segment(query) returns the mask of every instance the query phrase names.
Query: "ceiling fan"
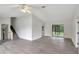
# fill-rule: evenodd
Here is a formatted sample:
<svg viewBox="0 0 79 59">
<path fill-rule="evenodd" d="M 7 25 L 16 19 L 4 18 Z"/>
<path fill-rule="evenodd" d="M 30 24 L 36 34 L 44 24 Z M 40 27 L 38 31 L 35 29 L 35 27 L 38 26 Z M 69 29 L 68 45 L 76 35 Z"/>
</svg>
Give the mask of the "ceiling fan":
<svg viewBox="0 0 79 59">
<path fill-rule="evenodd" d="M 23 4 L 19 4 L 18 8 L 23 12 L 26 13 L 26 12 L 30 14 L 31 14 L 31 5 Z"/>
<path fill-rule="evenodd" d="M 34 6 L 33 5 L 23 4 L 19 4 L 18 8 L 23 12 L 26 13 L 26 12 L 30 14 L 31 12 L 32 7 L 34 7 L 36 10 L 38 8 Z M 45 8 L 47 6 L 41 5 L 41 7 L 37 7 L 40 8 Z"/>
</svg>

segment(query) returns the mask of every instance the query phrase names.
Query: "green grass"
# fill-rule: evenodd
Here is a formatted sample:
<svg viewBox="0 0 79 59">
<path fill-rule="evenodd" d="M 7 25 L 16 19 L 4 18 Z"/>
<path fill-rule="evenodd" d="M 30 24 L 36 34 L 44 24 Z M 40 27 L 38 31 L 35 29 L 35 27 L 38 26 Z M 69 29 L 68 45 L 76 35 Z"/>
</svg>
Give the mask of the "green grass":
<svg viewBox="0 0 79 59">
<path fill-rule="evenodd" d="M 56 33 L 54 32 L 51 34 L 54 36 L 63 36 L 64 34 L 64 32 L 59 32 L 61 33 L 57 32 Z"/>
</svg>

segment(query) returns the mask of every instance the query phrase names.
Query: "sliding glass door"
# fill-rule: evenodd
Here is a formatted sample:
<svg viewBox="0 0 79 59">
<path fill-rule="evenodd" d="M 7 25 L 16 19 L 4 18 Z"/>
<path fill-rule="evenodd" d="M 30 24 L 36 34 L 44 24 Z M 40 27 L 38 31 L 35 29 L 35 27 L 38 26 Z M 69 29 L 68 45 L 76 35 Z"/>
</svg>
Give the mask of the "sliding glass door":
<svg viewBox="0 0 79 59">
<path fill-rule="evenodd" d="M 57 37 L 63 37 L 64 33 L 64 25 L 62 24 L 57 25 L 59 24 L 55 25 L 52 25 L 52 36 Z"/>
</svg>

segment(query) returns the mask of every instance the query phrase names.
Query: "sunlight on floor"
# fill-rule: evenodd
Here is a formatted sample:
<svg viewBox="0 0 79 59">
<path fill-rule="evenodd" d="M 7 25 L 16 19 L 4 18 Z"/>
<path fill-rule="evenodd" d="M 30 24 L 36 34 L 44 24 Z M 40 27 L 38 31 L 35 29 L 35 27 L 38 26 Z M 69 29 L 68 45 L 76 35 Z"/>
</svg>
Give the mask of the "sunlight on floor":
<svg viewBox="0 0 79 59">
<path fill-rule="evenodd" d="M 64 38 L 62 37 L 51 37 L 52 39 L 60 42 L 64 42 Z"/>
</svg>

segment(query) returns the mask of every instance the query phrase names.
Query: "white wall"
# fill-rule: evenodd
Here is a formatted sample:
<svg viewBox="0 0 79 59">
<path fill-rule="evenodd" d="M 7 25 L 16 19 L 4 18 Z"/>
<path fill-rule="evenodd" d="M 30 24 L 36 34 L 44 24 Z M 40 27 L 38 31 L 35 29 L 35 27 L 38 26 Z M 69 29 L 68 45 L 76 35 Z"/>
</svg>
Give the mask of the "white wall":
<svg viewBox="0 0 79 59">
<path fill-rule="evenodd" d="M 15 20 L 11 22 L 14 22 L 12 24 L 19 37 L 23 39 L 30 40 L 34 40 L 40 38 L 42 35 L 42 25 L 44 24 L 38 17 L 31 15 L 33 16 L 29 15 L 31 16 L 27 16 L 19 17 L 15 19 L 13 19 Z"/>
<path fill-rule="evenodd" d="M 52 36 L 52 24 L 45 23 L 45 36 Z"/>
<path fill-rule="evenodd" d="M 76 6 L 75 8 L 76 5 L 71 4 L 70 6 L 70 4 L 66 5 L 68 4 L 61 5 L 63 4 L 58 5 L 54 5 L 53 4 L 49 5 L 45 5 L 48 7 L 42 9 L 41 7 L 39 10 L 35 9 L 33 9 L 33 13 L 39 17 L 40 19 L 46 23 L 45 26 L 46 24 L 45 29 L 46 27 L 45 32 L 46 37 L 47 36 L 51 36 L 52 31 L 51 33 L 52 28 L 51 30 L 52 26 L 51 24 L 64 24 L 64 38 L 72 38 L 72 34 L 71 36 L 72 32 L 72 21 L 74 14 L 75 10 Z M 38 5 L 37 4 L 37 6 L 38 6 Z M 52 10 L 51 11 L 51 9 L 52 9 Z"/>
<path fill-rule="evenodd" d="M 79 5 L 76 5 L 76 9 L 74 14 L 74 18 L 79 18 Z"/>
<path fill-rule="evenodd" d="M 64 21 L 64 38 L 71 38 L 72 40 L 72 19 L 68 20 L 70 19 Z"/>
<path fill-rule="evenodd" d="M 32 40 L 32 16 L 30 15 L 26 15 L 22 17 L 17 17 L 13 22 L 13 26 L 16 32 L 20 38 L 28 40 Z"/>
<path fill-rule="evenodd" d="M 1 39 L 1 24 L 9 24 L 8 29 L 10 30 L 7 32 L 11 32 L 10 27 L 11 22 L 10 24 L 10 18 L 8 17 L 3 17 L 5 18 L 0 18 L 0 41 Z M 9 34 L 8 37 L 9 39 Z"/>
<path fill-rule="evenodd" d="M 78 22 L 79 20 L 79 5 L 75 6 L 77 7 L 73 12 L 73 14 L 72 12 L 73 17 L 68 16 L 70 17 L 68 18 L 64 18 L 60 20 L 55 20 L 57 19 L 53 20 L 52 18 L 52 21 L 45 24 L 45 35 L 48 36 L 52 36 L 52 24 L 64 24 L 64 38 L 71 38 L 73 42 L 74 45 L 77 46 L 77 41 L 79 41 L 78 37 L 75 36 L 77 36 L 76 33 L 76 29 L 78 32 L 78 28 L 77 30 L 75 24 L 74 25 L 74 29 L 73 26 L 73 20 L 74 16 L 76 18 L 78 18 Z M 76 34 L 71 34 L 74 33 Z M 74 30 L 74 31 L 73 32 L 73 30 Z"/>
<path fill-rule="evenodd" d="M 72 42 L 74 43 L 75 47 L 78 47 L 77 42 L 78 44 L 78 38 L 77 34 L 78 30 L 78 25 L 77 27 L 78 23 L 77 24 L 78 20 L 79 19 L 73 19 L 73 27 L 72 38 Z"/>
<path fill-rule="evenodd" d="M 43 22 L 37 17 L 33 15 L 32 16 L 32 40 L 34 40 L 40 38 L 42 35 L 42 28 Z"/>
<path fill-rule="evenodd" d="M 77 43 L 79 43 L 79 41 L 77 33 L 79 31 L 78 27 L 78 23 L 77 23 L 79 20 L 79 5 L 76 5 L 76 9 L 74 15 L 73 22 L 73 26 L 72 39 L 73 44 L 74 42 L 75 47 L 78 47 Z"/>
<path fill-rule="evenodd" d="M 71 18 L 70 20 L 66 20 L 58 21 L 58 20 L 51 23 L 45 23 L 45 35 L 48 36 L 52 36 L 52 24 L 63 24 L 64 26 L 64 38 L 72 38 L 72 34 L 71 36 L 72 32 L 72 23 Z"/>
</svg>

